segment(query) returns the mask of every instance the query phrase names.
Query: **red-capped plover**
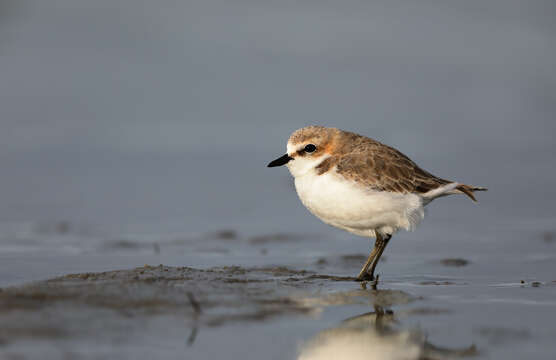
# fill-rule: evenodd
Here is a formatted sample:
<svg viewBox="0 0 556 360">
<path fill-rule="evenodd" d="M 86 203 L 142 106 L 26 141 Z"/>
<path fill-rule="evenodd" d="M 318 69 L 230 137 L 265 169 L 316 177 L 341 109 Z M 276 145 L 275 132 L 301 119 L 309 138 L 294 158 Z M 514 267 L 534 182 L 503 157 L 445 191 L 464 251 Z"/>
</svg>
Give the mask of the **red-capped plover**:
<svg viewBox="0 0 556 360">
<path fill-rule="evenodd" d="M 476 201 L 473 191 L 485 191 L 485 188 L 472 186 L 439 178 L 420 168 L 406 156 L 397 150 L 370 138 L 338 129 L 319 126 L 308 126 L 295 131 L 288 140 L 286 154 L 268 164 L 268 167 L 286 165 L 294 178 L 296 191 L 304 206 L 312 213 L 326 223 L 360 236 L 376 238 L 374 247 L 358 276 L 358 280 L 375 280 L 374 273 L 377 264 L 392 235 L 401 229 L 412 230 L 424 217 L 424 206 L 439 197 L 455 194 L 464 194 Z"/>
</svg>

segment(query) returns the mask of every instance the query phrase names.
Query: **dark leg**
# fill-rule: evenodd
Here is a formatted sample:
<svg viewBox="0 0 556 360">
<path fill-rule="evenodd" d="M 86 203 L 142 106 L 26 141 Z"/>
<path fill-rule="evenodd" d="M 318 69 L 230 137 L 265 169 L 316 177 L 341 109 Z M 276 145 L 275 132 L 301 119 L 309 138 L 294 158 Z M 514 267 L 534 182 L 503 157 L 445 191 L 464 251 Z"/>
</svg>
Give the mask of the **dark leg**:
<svg viewBox="0 0 556 360">
<path fill-rule="evenodd" d="M 373 260 L 371 264 L 369 269 L 367 271 L 374 280 L 374 272 L 377 265 L 381 256 L 385 249 L 388 243 L 392 236 L 388 234 L 382 237 L 382 241 L 379 245 L 379 249 L 377 250 L 377 254 L 375 258 Z"/>
<path fill-rule="evenodd" d="M 376 239 L 374 247 L 371 252 L 366 262 L 363 266 L 360 272 L 357 277 L 357 280 L 362 281 L 368 280 L 371 281 L 375 279 L 366 271 L 376 256 L 379 246 L 378 246 L 382 241 L 382 236 L 378 233 L 376 233 Z"/>
<path fill-rule="evenodd" d="M 376 237 L 375 245 L 362 269 L 358 275 L 357 280 L 362 281 L 371 281 L 375 280 L 374 273 L 377 264 L 381 256 L 391 237 L 391 235 L 387 235 L 383 236 L 377 232 Z"/>
</svg>

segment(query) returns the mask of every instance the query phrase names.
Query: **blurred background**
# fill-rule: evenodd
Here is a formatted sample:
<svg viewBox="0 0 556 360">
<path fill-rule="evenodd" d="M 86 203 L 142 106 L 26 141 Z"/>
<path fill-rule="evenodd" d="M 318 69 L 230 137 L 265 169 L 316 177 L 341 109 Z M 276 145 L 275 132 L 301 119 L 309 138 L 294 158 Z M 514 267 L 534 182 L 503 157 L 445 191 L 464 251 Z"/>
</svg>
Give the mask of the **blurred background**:
<svg viewBox="0 0 556 360">
<path fill-rule="evenodd" d="M 476 345 L 484 357 L 553 359 L 555 350 L 556 178 L 556 2 L 552 0 L 279 0 L 0 0 L 0 291 L 8 298 L 6 287 L 65 274 L 133 268 L 147 264 L 204 268 L 234 264 L 245 268 L 279 265 L 278 272 L 354 276 L 369 252 L 370 241 L 324 225 L 299 203 L 287 168 L 266 168 L 267 163 L 284 153 L 288 136 L 303 125 L 318 124 L 353 131 L 393 145 L 436 176 L 490 188 L 475 203 L 462 196 L 443 198 L 427 206 L 428 216 L 416 232 L 396 234 L 377 268 L 384 286 L 416 300 L 414 308 L 394 307 L 403 322 L 424 330 L 425 338 L 442 347 Z M 185 350 L 189 328 L 172 306 L 166 317 L 140 315 L 114 292 L 93 285 L 90 296 L 113 296 L 120 313 L 60 304 L 56 280 L 51 294 L 36 293 L 33 287 L 15 289 L 14 306 L 0 313 L 0 351 L 18 358 L 102 358 L 122 353 L 118 358 L 136 359 L 152 353 L 152 358 L 294 358 L 300 343 L 350 317 L 370 311 L 369 304 L 333 306 L 318 316 L 286 315 L 254 325 L 239 323 L 221 328 L 203 327 L 194 347 Z M 325 296 L 354 291 L 360 286 L 350 281 L 291 282 L 312 295 Z M 198 289 L 214 289 L 215 300 L 229 302 L 228 289 L 240 289 L 252 273 L 237 271 L 234 284 L 199 280 Z M 255 293 L 280 290 L 290 297 L 294 292 L 274 272 L 261 282 L 248 284 Z M 152 294 L 164 300 L 187 280 L 178 277 L 175 286 L 162 281 Z M 238 310 L 227 305 L 203 312 L 235 316 Z M 133 300 L 146 294 L 131 285 L 119 290 Z M 91 303 L 81 287 L 76 290 L 86 305 Z M 36 299 L 37 309 L 21 310 Z M 280 298 L 268 304 L 291 303 Z"/>
<path fill-rule="evenodd" d="M 472 224 L 486 217 L 490 225 L 535 228 L 554 224 L 556 101 L 556 39 L 555 5 L 553 1 L 488 0 L 456 1 L 338 1 L 158 0 L 0 0 L 0 200 L 0 221 L 4 233 L 33 224 L 102 228 L 115 232 L 201 232 L 229 228 L 247 232 L 278 231 L 283 228 L 322 232 L 331 231 L 307 213 L 296 198 L 287 169 L 266 169 L 267 162 L 284 153 L 286 140 L 293 130 L 316 123 L 358 132 L 394 146 L 438 176 L 491 188 L 489 193 L 481 194 L 479 207 L 463 198 L 444 199 L 430 206 L 433 220 L 466 218 Z"/>
</svg>

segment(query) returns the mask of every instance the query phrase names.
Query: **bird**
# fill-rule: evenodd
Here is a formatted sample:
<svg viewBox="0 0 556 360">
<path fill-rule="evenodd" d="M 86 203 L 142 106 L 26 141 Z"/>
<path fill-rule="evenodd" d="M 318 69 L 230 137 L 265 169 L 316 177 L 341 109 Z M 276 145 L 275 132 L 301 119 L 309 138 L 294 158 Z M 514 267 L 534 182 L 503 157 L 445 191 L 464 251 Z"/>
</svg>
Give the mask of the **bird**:
<svg viewBox="0 0 556 360">
<path fill-rule="evenodd" d="M 294 179 L 296 192 L 303 205 L 313 214 L 325 223 L 359 236 L 375 239 L 374 245 L 356 280 L 378 282 L 375 272 L 377 264 L 392 236 L 400 230 L 412 231 L 424 218 L 424 208 L 434 199 L 454 194 L 463 194 L 476 202 L 474 192 L 488 190 L 483 187 L 472 186 L 438 177 L 422 169 L 408 157 L 396 149 L 371 138 L 341 129 L 312 125 L 294 131 L 289 138 L 286 147 L 286 154 L 268 163 L 268 168 L 286 165 Z"/>
<path fill-rule="evenodd" d="M 431 359 L 453 359 L 476 355 L 478 351 L 474 345 L 460 348 L 439 347 L 429 341 L 424 330 L 417 328 L 408 329 L 401 327 L 397 317 L 392 310 L 383 307 L 375 303 L 373 311 L 354 316 L 344 320 L 338 324 L 321 331 L 300 346 L 300 351 L 297 360 L 324 360 L 341 359 L 360 360 L 377 359 L 386 360 L 403 359 L 408 360 Z"/>
</svg>

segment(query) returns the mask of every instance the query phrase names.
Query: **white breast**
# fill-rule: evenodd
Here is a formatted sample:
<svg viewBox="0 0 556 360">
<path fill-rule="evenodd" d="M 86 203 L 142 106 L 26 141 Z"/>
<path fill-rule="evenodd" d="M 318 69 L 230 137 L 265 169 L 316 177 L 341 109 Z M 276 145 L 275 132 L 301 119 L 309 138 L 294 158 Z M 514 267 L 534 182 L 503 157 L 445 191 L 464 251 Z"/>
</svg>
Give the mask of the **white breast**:
<svg viewBox="0 0 556 360">
<path fill-rule="evenodd" d="M 413 194 L 399 194 L 382 191 L 374 191 L 344 179 L 332 170 L 322 175 L 318 175 L 312 171 L 303 176 L 295 177 L 295 184 L 298 195 L 304 205 L 316 216 L 326 223 L 361 236 L 374 237 L 376 230 L 382 234 L 392 234 L 400 229 L 411 230 L 424 218 L 423 200 L 420 196 Z"/>
</svg>

